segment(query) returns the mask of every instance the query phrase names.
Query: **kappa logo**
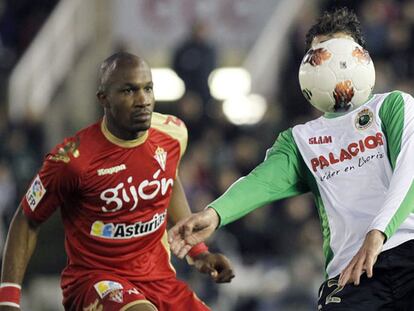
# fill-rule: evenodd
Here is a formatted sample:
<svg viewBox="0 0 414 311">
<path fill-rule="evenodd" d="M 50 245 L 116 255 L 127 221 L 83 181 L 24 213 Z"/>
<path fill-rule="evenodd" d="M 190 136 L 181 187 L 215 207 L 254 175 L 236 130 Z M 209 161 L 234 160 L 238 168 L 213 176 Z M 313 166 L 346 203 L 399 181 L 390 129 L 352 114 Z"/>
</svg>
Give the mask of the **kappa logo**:
<svg viewBox="0 0 414 311">
<path fill-rule="evenodd" d="M 120 165 L 108 168 L 102 169 L 98 169 L 97 172 L 98 176 L 106 175 L 110 175 L 120 172 L 118 171 L 126 170 L 126 165 L 124 164 L 122 164 Z"/>
<path fill-rule="evenodd" d="M 38 174 L 35 179 L 33 181 L 26 194 L 26 200 L 31 210 L 34 211 L 38 204 L 46 193 L 46 190 L 42 183 L 41 179 L 40 178 Z"/>
<path fill-rule="evenodd" d="M 165 171 L 166 167 L 167 156 L 167 152 L 161 147 L 158 146 L 155 152 L 154 158 L 156 159 L 163 171 Z"/>
</svg>

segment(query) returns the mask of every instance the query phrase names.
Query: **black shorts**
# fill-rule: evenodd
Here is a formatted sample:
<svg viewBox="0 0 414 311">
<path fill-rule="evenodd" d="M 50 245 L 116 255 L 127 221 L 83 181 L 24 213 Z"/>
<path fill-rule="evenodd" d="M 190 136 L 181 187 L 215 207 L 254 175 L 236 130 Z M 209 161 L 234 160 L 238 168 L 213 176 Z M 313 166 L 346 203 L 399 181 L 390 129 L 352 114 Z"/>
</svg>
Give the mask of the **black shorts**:
<svg viewBox="0 0 414 311">
<path fill-rule="evenodd" d="M 318 310 L 323 311 L 349 311 L 414 311 L 414 239 L 392 249 L 383 252 L 379 255 L 373 271 L 374 275 L 370 280 L 365 274 L 361 276 L 360 285 L 356 286 L 349 284 L 342 288 L 338 287 L 338 280 L 339 276 L 325 281 L 321 286 L 319 291 Z"/>
</svg>

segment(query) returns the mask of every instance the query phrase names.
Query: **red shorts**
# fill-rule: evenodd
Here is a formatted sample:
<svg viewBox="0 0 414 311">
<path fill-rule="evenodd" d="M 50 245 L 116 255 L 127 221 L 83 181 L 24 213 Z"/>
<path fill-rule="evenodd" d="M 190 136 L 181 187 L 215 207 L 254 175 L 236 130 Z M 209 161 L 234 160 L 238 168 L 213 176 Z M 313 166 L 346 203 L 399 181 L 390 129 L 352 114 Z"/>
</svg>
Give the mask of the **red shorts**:
<svg viewBox="0 0 414 311">
<path fill-rule="evenodd" d="M 211 311 L 194 293 L 185 283 L 173 277 L 168 279 L 148 282 L 131 282 L 117 276 L 109 274 L 101 274 L 90 277 L 87 281 L 76 284 L 76 288 L 64 290 L 64 305 L 66 311 L 92 311 L 96 310 L 113 311 L 122 311 L 136 304 L 149 304 L 155 306 L 157 311 L 181 311 L 185 310 L 200 311 Z"/>
</svg>

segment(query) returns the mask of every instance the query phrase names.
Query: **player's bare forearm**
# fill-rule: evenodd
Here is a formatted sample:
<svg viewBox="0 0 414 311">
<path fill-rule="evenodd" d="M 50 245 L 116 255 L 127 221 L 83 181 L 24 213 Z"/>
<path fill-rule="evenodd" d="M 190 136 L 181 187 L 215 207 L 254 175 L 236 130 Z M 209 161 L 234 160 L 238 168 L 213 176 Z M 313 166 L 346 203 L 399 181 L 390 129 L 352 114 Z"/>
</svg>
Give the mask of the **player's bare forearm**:
<svg viewBox="0 0 414 311">
<path fill-rule="evenodd" d="M 8 282 L 17 284 L 21 284 L 26 270 L 27 265 L 34 250 L 36 245 L 38 233 L 38 226 L 31 222 L 29 220 L 24 214 L 20 206 L 17 210 L 11 223 L 5 247 L 1 278 L 1 282 Z M 7 310 L 5 309 L 0 309 L 1 310 Z"/>
<path fill-rule="evenodd" d="M 216 211 L 211 208 L 207 208 L 206 210 L 193 214 L 189 217 L 178 222 L 174 227 L 169 230 L 169 241 L 171 250 L 177 257 L 182 258 L 188 253 L 192 246 L 204 241 L 211 236 L 216 229 L 219 223 L 219 217 Z"/>
<path fill-rule="evenodd" d="M 200 272 L 209 274 L 215 282 L 220 283 L 230 282 L 234 275 L 230 262 L 224 255 L 220 254 L 210 253 L 208 251 L 202 253 L 195 258 L 194 262 L 196 267 Z M 192 214 L 183 189 L 180 179 L 177 177 L 174 185 L 169 207 L 169 218 L 172 223 L 177 225 L 189 219 Z M 177 254 L 179 258 L 183 258 L 187 253 L 196 243 L 192 245 L 187 243 L 185 251 L 182 251 L 182 254 Z M 215 228 L 218 224 L 215 224 Z"/>
<path fill-rule="evenodd" d="M 191 210 L 188 203 L 182 184 L 178 176 L 175 181 L 169 206 L 168 208 L 169 220 L 171 224 L 179 226 L 179 225 L 189 219 L 192 214 Z M 173 245 L 171 249 L 179 258 L 183 259 L 188 252 L 196 243 L 194 244 L 182 245 L 183 248 L 180 254 L 173 251 L 178 247 Z M 183 239 L 182 243 L 184 244 L 185 242 Z"/>
<path fill-rule="evenodd" d="M 178 176 L 174 183 L 172 194 L 169 205 L 168 209 L 169 221 L 173 224 L 175 224 L 181 220 L 190 216 L 191 212 L 182 184 Z"/>
</svg>

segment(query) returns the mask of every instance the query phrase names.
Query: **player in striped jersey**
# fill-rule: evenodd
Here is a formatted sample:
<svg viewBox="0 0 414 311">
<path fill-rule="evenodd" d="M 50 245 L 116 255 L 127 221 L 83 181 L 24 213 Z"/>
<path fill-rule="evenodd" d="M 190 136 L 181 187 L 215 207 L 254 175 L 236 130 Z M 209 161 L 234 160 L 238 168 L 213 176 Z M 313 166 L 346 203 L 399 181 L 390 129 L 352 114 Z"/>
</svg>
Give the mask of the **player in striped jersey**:
<svg viewBox="0 0 414 311">
<path fill-rule="evenodd" d="M 177 175 L 179 163 L 187 145 L 187 131 L 183 122 L 175 117 L 153 112 L 154 104 L 153 85 L 150 68 L 145 61 L 134 55 L 126 53 L 117 53 L 107 59 L 101 67 L 100 82 L 97 97 L 104 110 L 104 118 L 66 139 L 47 155 L 41 168 L 23 199 L 10 227 L 2 271 L 2 282 L 0 286 L 0 310 L 14 310 L 19 307 L 20 286 L 30 257 L 35 247 L 39 226 L 59 207 L 65 231 L 65 246 L 69 261 L 62 274 L 63 302 L 66 310 L 86 311 L 101 310 L 152 311 L 210 310 L 183 282 L 178 280 L 174 269 L 170 263 L 170 253 L 166 235 L 167 217 L 174 223 L 191 214 L 181 183 Z M 193 248 L 190 257 L 200 271 L 211 275 L 216 282 L 229 282 L 233 276 L 229 261 L 223 255 L 210 253 L 202 242 Z"/>
<path fill-rule="evenodd" d="M 238 180 L 219 198 L 210 204 L 207 209 L 176 225 L 170 232 L 171 249 L 179 256 L 183 256 L 192 245 L 204 240 L 213 233 L 215 229 L 238 219 L 250 212 L 273 201 L 309 192 L 313 192 L 320 217 L 323 236 L 323 249 L 326 261 L 326 282 L 321 286 L 318 310 L 413 310 L 414 300 L 414 98 L 398 90 L 384 94 L 374 94 L 363 104 L 348 111 L 327 114 L 315 120 L 296 126 L 281 133 L 272 147 L 267 152 L 265 160 L 248 175 Z M 325 13 L 309 31 L 307 37 L 308 48 L 331 38 L 351 38 L 360 44 L 364 45 L 359 22 L 355 14 L 346 9 L 339 9 Z"/>
</svg>

